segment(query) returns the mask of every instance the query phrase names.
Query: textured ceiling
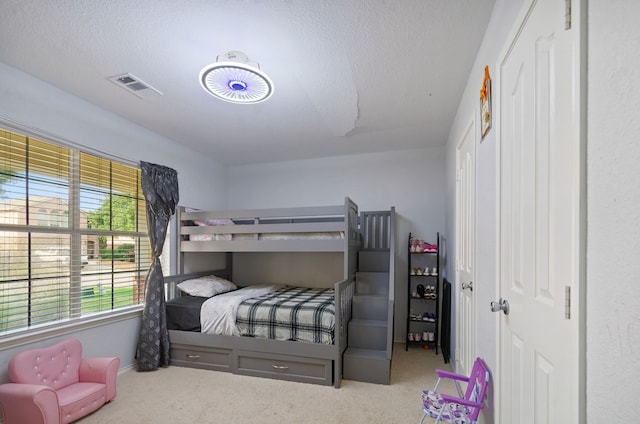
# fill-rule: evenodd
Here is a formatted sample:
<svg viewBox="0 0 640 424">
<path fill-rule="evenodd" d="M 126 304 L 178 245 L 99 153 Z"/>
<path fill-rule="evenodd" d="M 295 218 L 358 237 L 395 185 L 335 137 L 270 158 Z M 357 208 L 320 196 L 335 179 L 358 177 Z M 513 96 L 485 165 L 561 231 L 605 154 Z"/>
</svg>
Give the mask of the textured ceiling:
<svg viewBox="0 0 640 424">
<path fill-rule="evenodd" d="M 256 163 L 413 148 L 444 144 L 495 0 L 235 0 L 217 1 L 123 0 L 2 0 L 0 7 L 0 60 L 140 125 L 228 164 Z M 217 56 L 233 49 L 243 52 L 274 80 L 275 94 L 266 102 L 250 105 L 229 104 L 213 98 L 200 87 L 198 76 L 203 66 L 215 62 Z M 160 91 L 162 95 L 139 98 L 109 81 L 108 77 L 129 72 Z"/>
</svg>

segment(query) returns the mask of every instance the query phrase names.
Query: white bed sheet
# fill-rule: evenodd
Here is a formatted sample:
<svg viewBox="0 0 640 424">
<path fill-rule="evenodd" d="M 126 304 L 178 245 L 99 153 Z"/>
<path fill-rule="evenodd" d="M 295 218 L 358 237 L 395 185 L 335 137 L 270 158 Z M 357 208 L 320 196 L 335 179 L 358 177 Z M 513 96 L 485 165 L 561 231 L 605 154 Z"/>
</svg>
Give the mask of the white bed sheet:
<svg viewBox="0 0 640 424">
<path fill-rule="evenodd" d="M 240 289 L 215 296 L 207 300 L 202 304 L 200 320 L 201 320 L 201 333 L 224 335 L 232 335 L 239 336 L 240 332 L 236 325 L 236 314 L 240 303 L 246 299 L 272 293 L 284 286 L 277 284 L 257 284 Z"/>
</svg>

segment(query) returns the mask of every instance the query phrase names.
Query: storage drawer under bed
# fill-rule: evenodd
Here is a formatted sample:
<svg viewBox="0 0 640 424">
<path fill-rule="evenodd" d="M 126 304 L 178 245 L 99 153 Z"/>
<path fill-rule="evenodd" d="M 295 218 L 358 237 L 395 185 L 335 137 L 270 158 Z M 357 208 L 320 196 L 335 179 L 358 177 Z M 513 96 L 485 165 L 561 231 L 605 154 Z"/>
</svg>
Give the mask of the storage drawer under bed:
<svg viewBox="0 0 640 424">
<path fill-rule="evenodd" d="M 171 362 L 173 365 L 230 372 L 232 371 L 232 349 L 225 349 L 208 347 L 187 345 L 172 342 L 170 350 Z"/>
<path fill-rule="evenodd" d="M 291 381 L 304 382 L 318 384 L 329 385 L 333 385 L 332 372 L 333 374 L 332 360 L 283 355 L 249 351 L 238 350 L 234 353 L 235 367 L 236 373 L 245 375 L 265 377 Z"/>
</svg>

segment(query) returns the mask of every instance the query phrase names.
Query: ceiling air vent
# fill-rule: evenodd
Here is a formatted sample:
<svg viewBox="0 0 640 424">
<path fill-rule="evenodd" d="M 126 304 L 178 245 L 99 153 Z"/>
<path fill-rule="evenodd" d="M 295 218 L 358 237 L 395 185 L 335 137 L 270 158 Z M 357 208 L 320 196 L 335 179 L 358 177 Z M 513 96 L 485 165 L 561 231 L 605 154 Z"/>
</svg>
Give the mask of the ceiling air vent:
<svg viewBox="0 0 640 424">
<path fill-rule="evenodd" d="M 119 86 L 141 98 L 146 98 L 150 96 L 161 95 L 164 94 L 140 79 L 129 73 L 108 77 L 108 79 Z"/>
</svg>

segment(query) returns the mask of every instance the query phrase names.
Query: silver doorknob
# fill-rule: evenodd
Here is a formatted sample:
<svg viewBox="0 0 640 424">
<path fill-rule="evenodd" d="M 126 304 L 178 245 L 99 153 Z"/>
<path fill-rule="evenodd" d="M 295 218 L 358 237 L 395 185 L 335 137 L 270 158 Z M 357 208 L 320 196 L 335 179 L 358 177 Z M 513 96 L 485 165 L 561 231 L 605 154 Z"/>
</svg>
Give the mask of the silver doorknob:
<svg viewBox="0 0 640 424">
<path fill-rule="evenodd" d="M 492 301 L 490 305 L 491 305 L 491 311 L 494 312 L 502 311 L 505 315 L 509 315 L 509 304 L 507 300 L 505 299 L 500 298 L 496 303 L 496 301 Z"/>
<path fill-rule="evenodd" d="M 473 282 L 469 282 L 467 283 L 463 283 L 461 284 L 461 288 L 462 290 L 469 289 L 471 291 L 473 291 Z"/>
</svg>

